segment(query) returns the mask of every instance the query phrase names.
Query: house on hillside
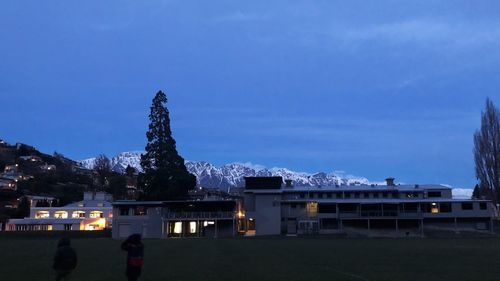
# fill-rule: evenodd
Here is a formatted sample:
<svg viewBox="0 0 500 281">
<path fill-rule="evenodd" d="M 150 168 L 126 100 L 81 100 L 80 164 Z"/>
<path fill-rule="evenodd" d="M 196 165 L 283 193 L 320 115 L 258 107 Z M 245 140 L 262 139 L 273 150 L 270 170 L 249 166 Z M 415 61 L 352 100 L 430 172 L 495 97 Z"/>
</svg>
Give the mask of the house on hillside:
<svg viewBox="0 0 500 281">
<path fill-rule="evenodd" d="M 4 168 L 4 174 L 12 174 L 19 173 L 19 165 L 17 164 L 14 164 L 10 165 L 6 165 Z"/>
<path fill-rule="evenodd" d="M 43 161 L 41 157 L 33 155 L 29 155 L 31 156 L 21 156 L 18 158 L 24 161 L 35 162 L 41 162 Z"/>
<path fill-rule="evenodd" d="M 17 180 L 16 180 L 9 178 L 4 177 L 0 177 L 0 189 L 5 190 L 13 190 L 13 191 L 17 190 Z"/>
<path fill-rule="evenodd" d="M 102 230 L 106 228 L 111 228 L 112 224 L 112 199 L 111 195 L 101 192 L 85 192 L 83 200 L 75 203 L 72 203 L 62 207 L 30 207 L 30 217 L 22 219 L 11 219 L 7 224 L 6 231 L 49 231 L 53 230 L 70 231 L 75 231 L 79 230 L 83 231 Z"/>
<path fill-rule="evenodd" d="M 40 169 L 45 172 L 55 172 L 57 168 L 55 165 L 43 164 L 45 165 L 40 166 Z"/>
</svg>

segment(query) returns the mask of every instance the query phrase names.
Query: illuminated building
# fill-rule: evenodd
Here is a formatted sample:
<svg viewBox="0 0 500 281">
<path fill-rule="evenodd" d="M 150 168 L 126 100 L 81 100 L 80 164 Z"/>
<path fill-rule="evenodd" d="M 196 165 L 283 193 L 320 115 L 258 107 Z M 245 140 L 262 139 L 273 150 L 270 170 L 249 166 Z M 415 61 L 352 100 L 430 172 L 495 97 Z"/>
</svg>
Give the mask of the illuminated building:
<svg viewBox="0 0 500 281">
<path fill-rule="evenodd" d="M 30 217 L 22 219 L 11 219 L 7 224 L 6 231 L 46 231 L 57 230 L 61 231 L 80 230 L 84 231 L 97 230 L 101 230 L 111 227 L 112 219 L 112 200 L 111 196 L 103 192 L 84 192 L 84 200 L 61 207 L 30 207 Z"/>
</svg>

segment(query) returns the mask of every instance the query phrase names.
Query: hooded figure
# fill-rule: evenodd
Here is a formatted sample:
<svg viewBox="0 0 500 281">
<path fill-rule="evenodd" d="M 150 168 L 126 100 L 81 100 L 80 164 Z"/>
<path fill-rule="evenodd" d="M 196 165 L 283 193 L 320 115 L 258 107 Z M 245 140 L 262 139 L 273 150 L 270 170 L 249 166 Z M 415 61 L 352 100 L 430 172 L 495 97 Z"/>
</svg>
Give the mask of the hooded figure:
<svg viewBox="0 0 500 281">
<path fill-rule="evenodd" d="M 70 274 L 76 267 L 77 263 L 77 255 L 74 249 L 70 245 L 70 240 L 67 238 L 61 238 L 58 243 L 57 249 L 54 258 L 53 268 L 56 272 L 56 281 L 59 281 L 67 278 Z"/>
<path fill-rule="evenodd" d="M 126 239 L 121 245 L 122 250 L 127 251 L 126 275 L 129 281 L 135 281 L 139 278 L 143 264 L 144 246 L 141 241 L 141 234 L 133 234 Z"/>
</svg>

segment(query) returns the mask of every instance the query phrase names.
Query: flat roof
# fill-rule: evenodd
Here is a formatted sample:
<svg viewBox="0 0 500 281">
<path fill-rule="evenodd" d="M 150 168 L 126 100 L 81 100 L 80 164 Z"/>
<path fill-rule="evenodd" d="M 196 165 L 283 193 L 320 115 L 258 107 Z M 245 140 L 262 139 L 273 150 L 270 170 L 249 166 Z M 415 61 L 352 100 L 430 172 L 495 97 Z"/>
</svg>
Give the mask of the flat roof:
<svg viewBox="0 0 500 281">
<path fill-rule="evenodd" d="M 446 203 L 475 202 L 491 202 L 490 200 L 470 199 L 462 199 L 442 198 L 428 199 L 430 198 L 420 199 L 408 199 L 396 198 L 392 199 L 384 198 L 373 198 L 369 199 L 365 198 L 355 199 L 323 199 L 320 198 L 316 199 L 290 199 L 280 200 L 280 202 L 293 203 L 305 203 L 309 202 L 326 203 L 332 203 L 336 204 L 341 203 L 346 203 L 369 204 L 380 204 L 387 203 L 385 204 L 410 203 Z"/>
<path fill-rule="evenodd" d="M 452 190 L 452 188 L 447 186 L 436 184 L 426 184 L 424 185 L 397 185 L 393 186 L 381 185 L 354 185 L 350 186 L 346 185 L 334 186 L 303 186 L 283 187 L 280 189 L 271 190 L 273 189 L 246 189 L 245 192 L 252 193 L 279 193 L 308 192 L 316 192 L 347 191 L 403 191 L 422 192 L 428 190 Z"/>
</svg>

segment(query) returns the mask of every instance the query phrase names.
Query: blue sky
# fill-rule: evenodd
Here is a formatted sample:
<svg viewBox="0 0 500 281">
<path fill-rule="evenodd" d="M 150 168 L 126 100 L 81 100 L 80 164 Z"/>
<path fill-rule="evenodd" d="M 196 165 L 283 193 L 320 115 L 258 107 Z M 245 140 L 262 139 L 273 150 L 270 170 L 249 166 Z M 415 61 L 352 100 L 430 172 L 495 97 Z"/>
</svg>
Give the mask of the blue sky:
<svg viewBox="0 0 500 281">
<path fill-rule="evenodd" d="M 167 93 L 174 135 L 181 155 L 190 160 L 205 160 L 219 165 L 231 162 L 246 162 L 307 172 L 341 170 L 376 181 L 392 176 L 406 183 L 447 183 L 461 188 L 475 185 L 472 136 L 479 125 L 481 111 L 488 96 L 500 106 L 500 3 L 496 1 L 150 1 L 122 1 L 3 1 L 0 5 L 0 119 L 0 137 L 10 142 L 24 142 L 50 153 L 56 150 L 74 159 L 83 159 L 103 153 L 111 156 L 120 152 L 144 149 L 149 107 L 153 96 L 160 88 Z"/>
</svg>

